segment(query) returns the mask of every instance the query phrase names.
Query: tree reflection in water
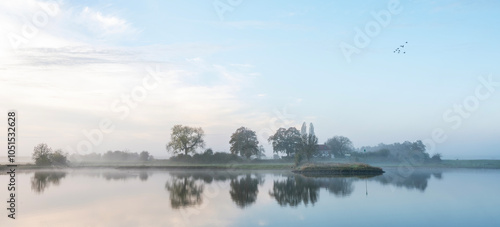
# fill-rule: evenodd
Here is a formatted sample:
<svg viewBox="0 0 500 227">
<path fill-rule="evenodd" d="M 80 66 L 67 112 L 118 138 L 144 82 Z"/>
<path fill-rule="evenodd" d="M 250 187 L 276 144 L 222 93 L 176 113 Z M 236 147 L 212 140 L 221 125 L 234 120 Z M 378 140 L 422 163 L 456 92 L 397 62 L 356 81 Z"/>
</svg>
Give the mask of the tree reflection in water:
<svg viewBox="0 0 500 227">
<path fill-rule="evenodd" d="M 192 206 L 199 205 L 203 202 L 202 198 L 202 194 L 204 189 L 204 184 L 197 184 L 196 180 L 190 177 L 183 177 L 181 178 L 173 178 L 171 181 L 167 182 L 165 186 L 166 190 L 170 192 L 171 207 L 175 209 Z"/>
<path fill-rule="evenodd" d="M 279 205 L 284 206 L 298 206 L 303 202 L 306 206 L 310 203 L 314 205 L 318 200 L 319 196 L 320 182 L 314 178 L 310 178 L 299 175 L 295 175 L 286 178 L 285 180 L 280 180 L 274 181 L 273 189 L 268 193 L 271 197 L 275 198 Z"/>
<path fill-rule="evenodd" d="M 205 184 L 215 184 L 214 187 L 221 187 L 217 182 L 223 182 L 230 181 L 229 185 L 230 189 L 229 193 L 234 203 L 240 208 L 244 208 L 254 203 L 255 203 L 258 193 L 258 185 L 264 183 L 264 177 L 259 174 L 251 174 L 249 173 L 243 174 L 235 172 L 227 172 L 216 171 L 212 172 L 173 172 L 169 173 L 173 176 L 172 180 L 167 181 L 165 185 L 166 190 L 170 193 L 171 206 L 175 209 L 201 205 L 203 202 L 203 193 L 205 188 Z"/>
<path fill-rule="evenodd" d="M 403 187 L 409 189 L 416 189 L 423 192 L 425 191 L 428 185 L 428 182 L 433 175 L 435 179 L 442 180 L 442 171 L 438 170 L 424 170 L 420 169 L 418 170 L 412 170 L 409 174 L 405 174 L 397 170 L 389 170 L 381 176 L 373 178 L 373 180 L 377 181 L 384 185 L 393 185 L 397 187 Z"/>
<path fill-rule="evenodd" d="M 53 172 L 35 172 L 33 177 L 31 179 L 31 189 L 37 193 L 41 194 L 42 193 L 43 193 L 46 188 L 52 184 L 56 186 L 60 184 L 60 180 L 66 176 L 66 172 L 55 171 Z"/>
<path fill-rule="evenodd" d="M 248 174 L 244 177 L 239 179 L 232 179 L 230 183 L 230 191 L 231 199 L 235 202 L 238 207 L 243 208 L 252 204 L 256 201 L 258 190 L 259 179 L 251 177 L 251 174 Z"/>
</svg>

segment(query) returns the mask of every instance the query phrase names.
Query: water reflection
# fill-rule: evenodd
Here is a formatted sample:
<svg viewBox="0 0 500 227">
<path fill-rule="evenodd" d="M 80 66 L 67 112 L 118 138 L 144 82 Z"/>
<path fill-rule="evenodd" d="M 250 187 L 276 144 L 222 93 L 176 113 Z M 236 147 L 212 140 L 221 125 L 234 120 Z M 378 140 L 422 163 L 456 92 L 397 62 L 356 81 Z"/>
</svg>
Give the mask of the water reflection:
<svg viewBox="0 0 500 227">
<path fill-rule="evenodd" d="M 230 191 L 231 199 L 235 202 L 238 207 L 243 208 L 252 204 L 256 201 L 257 195 L 259 191 L 258 190 L 259 179 L 251 177 L 251 174 L 246 174 L 243 178 L 237 179 L 232 179 L 230 183 Z"/>
<path fill-rule="evenodd" d="M 178 177 L 180 178 L 175 178 L 170 181 L 168 181 L 165 185 L 166 190 L 170 192 L 170 199 L 172 208 L 176 209 L 184 207 L 199 205 L 203 202 L 202 198 L 202 194 L 204 189 L 204 184 L 198 184 L 194 178 L 188 177 Z"/>
<path fill-rule="evenodd" d="M 216 183 L 229 181 L 229 193 L 232 200 L 239 208 L 245 208 L 256 202 L 257 196 L 259 191 L 257 186 L 264 183 L 264 176 L 259 174 L 232 172 L 219 171 L 207 172 L 194 172 L 188 171 L 184 172 L 169 172 L 173 179 L 166 182 L 165 189 L 170 193 L 171 207 L 176 209 L 200 205 L 203 203 L 203 194 L 206 184 L 215 184 L 214 187 L 225 187 Z"/>
<path fill-rule="evenodd" d="M 374 178 L 372 179 L 384 185 L 392 185 L 398 187 L 403 187 L 407 189 L 415 189 L 424 192 L 428 186 L 428 182 L 432 175 L 435 179 L 442 180 L 442 170 L 432 170 L 424 170 L 412 171 L 408 173 L 396 170 L 389 170 L 383 175 Z"/>
<path fill-rule="evenodd" d="M 57 186 L 60 184 L 60 180 L 66 176 L 66 172 L 56 171 L 52 172 L 35 172 L 32 178 L 31 179 L 31 189 L 37 193 L 43 193 L 47 187 L 48 187 L 52 184 Z"/>
<path fill-rule="evenodd" d="M 303 203 L 307 206 L 309 203 L 313 204 L 317 202 L 319 195 L 319 189 L 320 187 L 317 181 L 313 178 L 309 178 L 298 175 L 288 177 L 284 180 L 280 180 L 274 181 L 273 188 L 269 193 L 271 197 L 275 198 L 279 205 L 284 206 L 297 206 Z"/>
<path fill-rule="evenodd" d="M 143 181 L 147 181 L 151 173 L 146 171 L 135 172 L 115 171 L 106 171 L 108 172 L 103 172 L 100 174 L 105 180 L 110 181 L 126 181 L 126 180 L 139 178 L 139 180 Z M 93 173 L 89 173 L 89 174 L 94 175 Z"/>
</svg>

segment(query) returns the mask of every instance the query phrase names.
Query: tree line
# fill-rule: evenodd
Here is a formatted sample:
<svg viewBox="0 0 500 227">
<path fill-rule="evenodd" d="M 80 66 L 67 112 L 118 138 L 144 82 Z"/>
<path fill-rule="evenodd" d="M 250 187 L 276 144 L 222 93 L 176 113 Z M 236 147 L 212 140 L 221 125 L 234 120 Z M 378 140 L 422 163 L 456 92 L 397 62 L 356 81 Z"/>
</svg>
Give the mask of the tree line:
<svg viewBox="0 0 500 227">
<path fill-rule="evenodd" d="M 37 166 L 66 166 L 70 163 L 69 159 L 74 162 L 99 162 L 103 161 L 107 162 L 120 161 L 149 161 L 154 160 L 154 156 L 150 155 L 148 151 L 143 151 L 139 153 L 126 151 L 108 151 L 103 154 L 96 153 L 84 154 L 72 154 L 68 159 L 68 154 L 64 153 L 61 149 L 54 150 L 45 143 L 41 143 L 34 147 L 32 158 Z"/>
<path fill-rule="evenodd" d="M 351 157 L 357 161 L 368 160 L 401 161 L 405 159 L 417 157 L 424 161 L 441 161 L 441 154 L 436 154 L 431 157 L 426 152 L 425 146 L 422 141 L 387 144 L 380 144 L 376 146 L 366 146 L 355 149 L 351 140 L 343 136 L 335 136 L 329 139 L 322 145 L 318 145 L 318 139 L 314 132 L 314 125 L 310 122 L 308 131 L 304 121 L 300 131 L 294 127 L 280 128 L 266 140 L 272 145 L 273 153 L 287 155 L 280 158 L 288 160 L 294 160 L 297 166 L 304 161 L 309 161 L 314 158 L 340 158 Z M 171 130 L 170 142 L 166 146 L 166 150 L 174 155 L 171 160 L 176 161 L 208 163 L 212 162 L 225 163 L 233 161 L 240 161 L 244 158 L 249 160 L 253 157 L 259 159 L 265 156 L 265 150 L 259 143 L 255 131 L 245 127 L 238 128 L 231 136 L 229 141 L 230 147 L 230 153 L 220 152 L 214 152 L 209 148 L 201 154 L 196 153 L 196 150 L 205 148 L 205 133 L 201 127 L 192 127 L 180 125 L 175 125 Z M 126 151 L 108 151 L 104 154 L 92 153 L 84 155 L 76 154 L 71 155 L 71 160 L 88 162 L 105 161 L 150 161 L 154 159 L 147 150 L 137 153 Z M 67 154 L 63 153 L 61 149 L 54 150 L 42 143 L 34 147 L 33 159 L 37 165 L 68 165 Z"/>
<path fill-rule="evenodd" d="M 356 149 L 350 139 L 344 136 L 335 136 L 328 139 L 322 146 L 318 145 L 318 139 L 315 135 L 314 130 L 314 125 L 310 123 L 308 131 L 304 121 L 300 131 L 294 127 L 284 128 L 280 128 L 272 135 L 268 138 L 268 142 L 272 145 L 273 153 L 287 155 L 280 158 L 295 161 L 296 166 L 305 160 L 309 161 L 314 158 L 341 158 L 350 157 L 359 160 L 383 159 L 386 161 L 401 161 L 409 157 L 413 158 L 417 156 L 424 161 L 440 161 L 442 157 L 438 154 L 431 157 L 425 151 L 425 145 L 419 140 L 415 142 L 406 141 L 402 143 L 387 144 L 381 144 L 373 147 L 367 146 Z M 186 161 L 193 160 L 214 159 L 212 153 L 195 154 L 191 159 L 190 153 L 196 153 L 197 148 L 205 148 L 204 133 L 203 129 L 180 125 L 175 125 L 172 129 L 171 140 L 166 146 L 167 151 L 177 156 L 172 157 L 171 160 Z M 263 146 L 259 144 L 255 131 L 245 127 L 239 127 L 231 136 L 229 142 L 231 156 L 225 159 L 236 160 L 236 156 L 243 157 L 247 159 L 254 157 L 258 158 L 263 157 L 265 152 Z M 222 157 L 221 151 L 217 154 Z"/>
</svg>

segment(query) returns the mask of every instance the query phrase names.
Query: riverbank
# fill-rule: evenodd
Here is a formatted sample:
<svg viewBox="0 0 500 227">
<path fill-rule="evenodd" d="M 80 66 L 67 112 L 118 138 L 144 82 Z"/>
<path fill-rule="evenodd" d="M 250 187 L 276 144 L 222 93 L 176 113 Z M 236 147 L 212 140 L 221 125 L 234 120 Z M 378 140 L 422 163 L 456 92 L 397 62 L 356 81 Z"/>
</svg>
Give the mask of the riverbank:
<svg viewBox="0 0 500 227">
<path fill-rule="evenodd" d="M 148 162 L 112 162 L 76 163 L 66 166 L 58 167 L 37 166 L 33 164 L 21 164 L 16 167 L 16 169 L 36 169 L 59 168 L 121 168 L 150 169 L 228 169 L 251 170 L 293 170 L 295 167 L 294 163 L 280 160 L 269 160 L 251 161 L 228 163 L 214 163 L 210 164 L 198 163 L 190 163 L 174 162 L 167 160 L 155 160 Z M 390 167 L 411 166 L 417 168 L 469 168 L 492 169 L 500 169 L 500 160 L 444 160 L 439 163 L 426 163 L 415 165 L 408 163 L 372 162 L 365 162 L 368 164 L 375 167 Z M 321 164 L 329 163 L 346 164 L 352 164 L 354 163 L 347 160 L 337 160 L 330 162 L 314 162 Z M 5 170 L 9 168 L 5 165 L 0 165 L 0 170 Z"/>
<path fill-rule="evenodd" d="M 384 174 L 383 168 L 371 166 L 367 164 L 361 163 L 323 163 L 317 164 L 309 163 L 296 168 L 291 172 L 302 174 L 306 176 L 347 176 L 352 175 L 361 176 L 374 176 Z"/>
</svg>

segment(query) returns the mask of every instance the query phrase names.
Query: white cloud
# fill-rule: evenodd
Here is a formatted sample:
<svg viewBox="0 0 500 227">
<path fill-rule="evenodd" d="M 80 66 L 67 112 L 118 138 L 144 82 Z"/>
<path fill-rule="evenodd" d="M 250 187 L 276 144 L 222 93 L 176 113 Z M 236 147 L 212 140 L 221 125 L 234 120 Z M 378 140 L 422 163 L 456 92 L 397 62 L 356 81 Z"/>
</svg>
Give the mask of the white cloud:
<svg viewBox="0 0 500 227">
<path fill-rule="evenodd" d="M 85 7 L 80 13 L 81 21 L 87 28 L 94 32 L 99 33 L 103 33 L 106 35 L 120 34 L 127 33 L 135 33 L 138 31 L 130 25 L 131 24 L 124 19 L 117 16 L 106 15 L 99 11 L 93 9 L 89 7 Z"/>
</svg>

